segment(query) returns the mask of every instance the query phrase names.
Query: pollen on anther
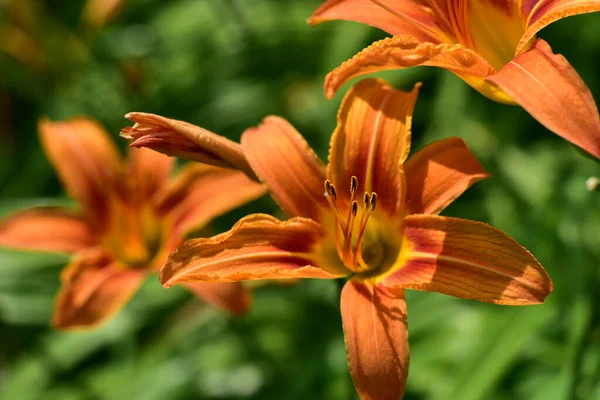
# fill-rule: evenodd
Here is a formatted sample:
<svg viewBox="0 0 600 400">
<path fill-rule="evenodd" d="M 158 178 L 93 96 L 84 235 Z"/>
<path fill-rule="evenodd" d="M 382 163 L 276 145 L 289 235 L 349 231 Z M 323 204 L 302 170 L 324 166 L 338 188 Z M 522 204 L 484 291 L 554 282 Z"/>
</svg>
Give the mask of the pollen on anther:
<svg viewBox="0 0 600 400">
<path fill-rule="evenodd" d="M 330 184 L 330 194 L 334 201 L 335 200 L 337 199 L 337 192 L 334 185 L 332 184 Z"/>
<path fill-rule="evenodd" d="M 358 188 L 358 180 L 356 176 L 352 176 L 351 179 L 350 187 L 350 191 L 352 194 L 356 193 L 356 192 Z"/>
<path fill-rule="evenodd" d="M 325 192 L 327 195 L 331 195 L 331 184 L 329 180 L 325 180 Z"/>
<path fill-rule="evenodd" d="M 356 216 L 358 212 L 358 203 L 357 201 L 353 201 L 351 211 L 353 216 Z"/>
<path fill-rule="evenodd" d="M 377 195 L 374 191 L 371 195 L 371 210 L 374 210 L 376 208 L 377 202 Z"/>
<path fill-rule="evenodd" d="M 367 192 L 364 193 L 364 198 L 363 202 L 366 210 L 367 209 L 370 207 L 371 200 L 371 197 L 369 193 Z"/>
</svg>

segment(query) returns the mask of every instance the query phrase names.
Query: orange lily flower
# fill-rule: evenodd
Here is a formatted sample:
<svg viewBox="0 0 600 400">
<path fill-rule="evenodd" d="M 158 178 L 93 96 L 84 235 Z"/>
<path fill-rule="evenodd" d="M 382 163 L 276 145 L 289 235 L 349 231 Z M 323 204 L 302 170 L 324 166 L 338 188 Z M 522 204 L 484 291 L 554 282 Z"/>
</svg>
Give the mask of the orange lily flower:
<svg viewBox="0 0 600 400">
<path fill-rule="evenodd" d="M 327 75 L 325 82 L 326 94 L 330 99 L 343 83 L 354 77 L 372 72 L 418 66 L 431 66 L 444 68 L 452 72 L 488 98 L 503 103 L 520 105 L 548 129 L 597 157 L 600 157 L 600 121 L 598 111 L 591 93 L 577 73 L 563 56 L 554 54 L 547 42 L 536 38 L 537 32 L 554 21 L 566 17 L 600 10 L 600 0 L 536 0 L 328 0 L 318 8 L 309 20 L 311 24 L 340 19 L 361 22 L 381 29 L 394 36 L 374 43 Z"/>
<path fill-rule="evenodd" d="M 262 195 L 265 191 L 262 185 L 248 179 L 244 173 L 236 170 L 189 163 L 175 178 L 168 178 L 173 168 L 174 159 L 147 149 L 130 149 L 127 161 L 123 162 L 116 147 L 102 127 L 90 119 L 73 119 L 63 122 L 40 121 L 39 128 L 40 139 L 46 153 L 68 192 L 82 206 L 80 212 L 51 207 L 39 207 L 15 213 L 0 224 L 0 245 L 21 249 L 64 252 L 74 254 L 70 263 L 61 274 L 62 288 L 57 296 L 52 324 L 61 329 L 91 326 L 107 319 L 131 298 L 143 280 L 164 263 L 167 255 L 183 242 L 187 233 L 203 227 L 214 218 Z M 228 284 L 200 283 L 187 285 L 190 290 L 208 302 L 236 314 L 245 312 L 251 304 L 250 293 L 240 284 Z"/>
<path fill-rule="evenodd" d="M 394 90 L 382 80 L 362 80 L 346 94 L 338 115 L 338 124 L 331 141 L 328 167 L 321 162 L 296 130 L 283 119 L 268 116 L 261 126 L 244 131 L 241 142 L 249 164 L 290 219 L 283 222 L 269 215 L 257 214 L 244 217 L 228 232 L 209 238 L 188 240 L 170 257 L 160 273 L 164 286 L 202 282 L 234 282 L 263 279 L 312 278 L 331 279 L 350 276 L 341 293 L 341 311 L 349 368 L 361 399 L 399 399 L 404 392 L 409 362 L 407 319 L 404 289 L 426 290 L 495 304 L 522 305 L 541 303 L 552 290 L 552 283 L 545 270 L 529 252 L 503 233 L 483 223 L 436 215 L 472 184 L 488 176 L 460 138 L 449 138 L 426 146 L 405 162 L 409 151 L 411 118 L 419 87 L 408 93 Z"/>
</svg>

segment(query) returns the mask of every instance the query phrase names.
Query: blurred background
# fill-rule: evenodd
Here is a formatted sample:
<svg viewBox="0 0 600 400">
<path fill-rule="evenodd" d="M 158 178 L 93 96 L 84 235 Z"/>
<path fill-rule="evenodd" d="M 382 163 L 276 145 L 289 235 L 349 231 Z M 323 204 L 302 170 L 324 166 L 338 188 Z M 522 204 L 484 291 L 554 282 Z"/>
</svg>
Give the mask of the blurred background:
<svg viewBox="0 0 600 400">
<path fill-rule="evenodd" d="M 0 6 L 0 217 L 32 204 L 69 204 L 37 140 L 36 125 L 41 115 L 56 120 L 81 115 L 93 117 L 106 126 L 123 149 L 126 143 L 117 134 L 128 122 L 122 116 L 129 111 L 145 111 L 187 121 L 235 139 L 270 113 L 288 118 L 324 158 L 343 91 L 328 102 L 321 91 L 326 72 L 385 34 L 357 23 L 336 22 L 310 28 L 305 22 L 321 0 L 76 0 L 70 1 L 2 0 Z M 410 89 L 416 80 L 424 83 L 415 111 L 413 150 L 439 137 L 462 136 L 494 177 L 477 184 L 445 211 L 446 215 L 485 221 L 505 231 L 534 253 L 552 276 L 556 288 L 544 305 L 523 308 L 492 306 L 430 293 L 408 292 L 411 363 L 406 399 L 441 400 L 517 399 L 540 400 L 600 400 L 600 193 L 585 190 L 586 178 L 600 174 L 600 164 L 545 129 L 521 109 L 490 102 L 447 71 L 428 67 L 380 74 L 400 89 Z M 109 323 L 90 332 L 62 333 L 48 328 L 54 298 L 59 286 L 58 275 L 68 258 L 62 255 L 0 250 L 0 399 L 45 399 L 352 399 L 356 397 L 346 364 L 339 309 L 339 284 L 334 281 L 306 281 L 294 286 L 268 285 L 256 288 L 253 310 L 242 318 L 232 318 L 202 303 L 177 287 L 165 291 L 155 279 L 149 279 L 129 305 Z M 566 18 L 541 32 L 556 52 L 566 55 L 600 102 L 600 14 Z M 279 212 L 266 197 L 215 221 L 212 232 L 224 231 L 247 212 Z"/>
</svg>

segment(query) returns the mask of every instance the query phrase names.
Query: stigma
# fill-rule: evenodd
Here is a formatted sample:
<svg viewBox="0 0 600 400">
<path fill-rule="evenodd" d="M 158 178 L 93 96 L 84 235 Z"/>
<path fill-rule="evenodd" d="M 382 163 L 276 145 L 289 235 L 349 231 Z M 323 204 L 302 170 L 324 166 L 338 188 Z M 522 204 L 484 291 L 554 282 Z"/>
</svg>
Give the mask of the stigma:
<svg viewBox="0 0 600 400">
<path fill-rule="evenodd" d="M 362 255 L 361 244 L 370 215 L 375 209 L 377 205 L 377 194 L 374 192 L 369 193 L 365 191 L 360 207 L 358 201 L 355 199 L 358 188 L 358 180 L 356 176 L 352 176 L 350 182 L 350 198 L 345 216 L 341 211 L 336 187 L 328 180 L 325 181 L 325 196 L 333 212 L 335 223 L 335 231 L 336 249 L 339 257 L 347 268 L 355 272 L 363 272 L 370 269 L 364 260 Z"/>
</svg>

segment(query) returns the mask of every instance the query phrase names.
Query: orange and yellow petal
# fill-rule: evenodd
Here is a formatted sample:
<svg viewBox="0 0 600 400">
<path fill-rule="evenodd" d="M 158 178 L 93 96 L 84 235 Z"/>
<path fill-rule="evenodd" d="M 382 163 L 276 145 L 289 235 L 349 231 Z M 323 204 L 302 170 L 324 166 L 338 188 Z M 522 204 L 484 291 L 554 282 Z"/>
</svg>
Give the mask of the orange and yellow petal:
<svg viewBox="0 0 600 400">
<path fill-rule="evenodd" d="M 515 55 L 517 55 L 527 48 L 528 44 L 540 30 L 552 23 L 566 17 L 595 12 L 600 11 L 600 0 L 524 0 L 522 7 L 525 18 L 525 23 L 526 29 L 518 44 Z"/>
<path fill-rule="evenodd" d="M 124 128 L 121 132 L 122 137 L 132 141 L 129 146 L 136 147 L 146 147 L 170 156 L 180 157 L 189 160 L 216 166 L 234 168 L 244 171 L 248 176 L 255 178 L 254 174 L 247 161 L 239 144 L 202 128 L 186 122 L 167 118 L 153 114 L 138 112 L 132 112 L 124 116 L 135 123 L 133 127 Z"/>
<path fill-rule="evenodd" d="M 361 400 L 402 399 L 405 389 L 409 365 L 409 351 L 406 304 L 403 290 L 365 283 L 353 278 L 345 284 L 341 294 L 341 311 L 345 343 L 350 372 L 356 389 Z"/>
<path fill-rule="evenodd" d="M 127 173 L 131 184 L 135 191 L 138 201 L 142 199 L 149 199 L 166 184 L 175 164 L 176 159 L 146 148 L 137 148 L 129 147 L 128 152 L 127 165 L 128 169 Z"/>
<path fill-rule="evenodd" d="M 51 207 L 39 207 L 15 213 L 10 216 L 0 223 L 0 246 L 26 250 L 35 250 L 72 253 L 93 246 L 96 242 L 96 237 L 84 218 L 63 209 Z"/>
<path fill-rule="evenodd" d="M 186 288 L 208 303 L 218 308 L 222 309 L 235 315 L 241 315 L 247 312 L 250 308 L 252 304 L 252 296 L 250 290 L 245 287 L 242 283 L 236 282 L 218 283 L 220 282 L 197 282 L 184 284 Z"/>
<path fill-rule="evenodd" d="M 294 218 L 284 222 L 268 215 L 254 214 L 242 219 L 229 231 L 214 237 L 188 240 L 175 252 L 170 255 L 168 260 L 161 270 L 161 281 L 165 287 L 180 283 L 203 282 L 237 282 L 247 280 L 301 278 L 321 278 L 328 279 L 346 275 L 346 271 L 330 271 L 314 264 L 319 245 L 324 236 L 323 228 L 311 219 L 303 218 Z"/>
<path fill-rule="evenodd" d="M 552 281 L 538 261 L 524 248 L 515 241 L 500 231 L 483 223 L 453 218 L 421 214 L 406 216 L 403 234 L 403 243 L 397 267 L 391 269 L 380 281 L 387 286 L 437 292 L 457 297 L 490 303 L 510 305 L 525 305 L 542 303 L 553 289 Z"/>
<path fill-rule="evenodd" d="M 67 191 L 72 196 L 82 205 L 86 216 L 102 225 L 107 216 L 109 197 L 120 185 L 122 167 L 119 152 L 107 133 L 99 124 L 89 119 L 76 118 L 55 123 L 43 118 L 39 123 L 39 135 L 45 151 Z"/>
<path fill-rule="evenodd" d="M 180 241 L 190 231 L 202 228 L 213 219 L 263 195 L 267 191 L 263 185 L 250 179 L 242 171 L 194 163 L 191 163 L 184 167 L 176 177 L 156 195 L 154 201 L 158 213 L 171 222 L 173 239 L 178 246 Z"/>
<path fill-rule="evenodd" d="M 596 157 L 600 157 L 600 119 L 597 107 L 590 91 L 577 73 L 564 57 L 553 53 L 550 47 L 545 41 L 538 39 L 529 50 L 514 59 L 488 80 L 499 87 L 548 129 L 572 143 L 580 147 Z"/>
<path fill-rule="evenodd" d="M 348 20 L 367 24 L 385 31 L 393 35 L 410 35 L 423 41 L 436 42 L 443 41 L 446 36 L 437 23 L 435 17 L 426 6 L 417 2 L 408 0 L 327 0 L 313 14 L 308 22 L 314 25 L 327 21 L 336 20 Z"/>
<path fill-rule="evenodd" d="M 324 84 L 326 96 L 330 99 L 344 83 L 353 78 L 366 74 L 380 71 L 400 69 L 417 66 L 431 66 L 444 68 L 456 74 L 477 90 L 488 97 L 497 96 L 493 93 L 500 91 L 490 89 L 488 85 L 484 85 L 483 79 L 489 75 L 495 73 L 495 69 L 484 59 L 476 53 L 460 45 L 440 44 L 420 41 L 414 37 L 401 35 L 377 41 L 328 74 Z"/>
<path fill-rule="evenodd" d="M 462 139 L 454 137 L 434 142 L 422 148 L 404 164 L 407 187 L 406 208 L 409 214 L 438 214 L 474 183 L 490 176 L 470 151 Z"/>
<path fill-rule="evenodd" d="M 144 268 L 134 269 L 128 269 L 120 265 L 102 250 L 96 249 L 77 254 L 61 275 L 62 287 L 56 298 L 54 314 L 52 321 L 53 326 L 59 329 L 70 329 L 92 327 L 107 320 L 129 301 L 149 272 Z"/>
<path fill-rule="evenodd" d="M 345 97 L 340 108 L 336 130 L 332 136 L 327 174 L 329 180 L 338 187 L 338 197 L 349 198 L 349 187 L 352 175 L 358 178 L 358 192 L 376 192 L 378 196 L 378 208 L 385 210 L 388 215 L 397 216 L 402 212 L 405 192 L 405 182 L 402 170 L 402 164 L 408 155 L 410 147 L 412 115 L 418 94 L 419 84 L 410 92 L 402 92 L 391 87 L 385 81 L 377 79 L 367 79 L 355 84 Z"/>
<path fill-rule="evenodd" d="M 251 166 L 260 179 L 267 187 L 272 197 L 289 217 L 304 217 L 319 221 L 321 217 L 322 210 L 328 206 L 324 194 L 325 166 L 299 133 L 284 119 L 272 116 L 266 118 L 259 127 L 247 129 L 243 134 L 241 140 L 242 147 Z"/>
</svg>

